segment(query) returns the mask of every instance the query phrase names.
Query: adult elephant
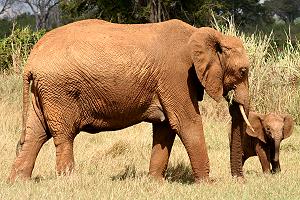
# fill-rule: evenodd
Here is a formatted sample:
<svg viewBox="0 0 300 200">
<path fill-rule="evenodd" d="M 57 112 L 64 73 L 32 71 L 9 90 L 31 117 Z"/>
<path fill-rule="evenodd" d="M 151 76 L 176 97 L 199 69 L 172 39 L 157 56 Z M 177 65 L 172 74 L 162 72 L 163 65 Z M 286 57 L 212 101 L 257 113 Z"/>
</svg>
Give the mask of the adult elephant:
<svg viewBox="0 0 300 200">
<path fill-rule="evenodd" d="M 206 148 L 201 117 L 198 106 L 198 100 L 202 100 L 204 90 L 217 102 L 231 90 L 235 90 L 233 104 L 229 107 L 232 118 L 231 166 L 232 175 L 242 176 L 241 136 L 246 128 L 239 106 L 248 112 L 249 108 L 248 85 L 249 62 L 243 44 L 238 38 L 226 36 L 211 28 L 196 28 L 178 20 L 172 20 L 160 23 L 148 24 L 123 25 L 110 23 L 99 20 L 83 20 L 50 31 L 34 46 L 24 70 L 23 117 L 23 131 L 19 142 L 20 146 L 9 177 L 10 181 L 14 181 L 18 177 L 25 179 L 30 178 L 38 152 L 44 143 L 52 136 L 56 147 L 57 169 L 58 174 L 63 174 L 71 172 L 74 166 L 73 149 L 73 140 L 80 131 L 93 133 L 104 131 L 121 129 L 143 121 L 153 122 L 153 146 L 150 163 L 150 174 L 156 177 L 163 177 L 168 161 L 175 135 L 179 136 L 185 147 L 190 159 L 196 181 L 209 178 L 209 161 Z M 31 96 L 28 92 L 31 82 Z M 28 96 L 32 97 L 30 105 Z"/>
</svg>

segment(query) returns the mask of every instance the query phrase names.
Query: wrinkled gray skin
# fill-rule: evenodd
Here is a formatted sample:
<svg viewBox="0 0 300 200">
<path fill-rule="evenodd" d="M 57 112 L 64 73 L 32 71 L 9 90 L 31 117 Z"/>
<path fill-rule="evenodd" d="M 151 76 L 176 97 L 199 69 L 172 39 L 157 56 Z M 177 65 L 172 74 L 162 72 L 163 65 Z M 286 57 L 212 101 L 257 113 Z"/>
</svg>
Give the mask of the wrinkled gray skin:
<svg viewBox="0 0 300 200">
<path fill-rule="evenodd" d="M 60 27 L 49 32 L 36 44 L 30 54 L 23 76 L 23 130 L 20 140 L 21 148 L 13 164 L 9 179 L 12 183 L 17 177 L 25 179 L 30 178 L 39 150 L 45 142 L 52 138 L 56 148 L 56 167 L 58 174 L 69 174 L 74 168 L 73 144 L 76 136 L 80 131 L 95 133 L 102 131 L 117 130 L 145 121 L 153 123 L 153 144 L 149 170 L 149 174 L 157 178 L 163 178 L 168 162 L 175 135 L 179 136 L 185 147 L 189 156 L 196 181 L 209 179 L 209 161 L 205 141 L 201 116 L 198 106 L 198 101 L 202 100 L 204 91 L 218 102 L 231 90 L 235 90 L 233 102 L 229 109 L 232 117 L 232 142 L 230 143 L 232 176 L 242 176 L 241 137 L 247 128 L 238 106 L 244 107 L 247 115 L 249 108 L 248 81 L 249 61 L 241 40 L 235 37 L 227 36 L 211 28 L 206 27 L 196 28 L 179 20 L 172 20 L 160 23 L 146 24 L 114 24 L 99 20 L 83 20 Z"/>
<path fill-rule="evenodd" d="M 265 115 L 253 112 L 250 112 L 249 116 L 249 120 L 255 131 L 255 132 L 247 128 L 245 136 L 243 138 L 243 164 L 249 157 L 254 156 L 258 156 L 264 173 L 275 173 L 281 171 L 279 158 L 280 148 L 280 144 L 282 140 L 288 137 L 292 134 L 294 123 L 291 115 L 282 115 L 271 113 Z M 270 164 L 272 165 L 272 169 L 270 168 Z"/>
</svg>

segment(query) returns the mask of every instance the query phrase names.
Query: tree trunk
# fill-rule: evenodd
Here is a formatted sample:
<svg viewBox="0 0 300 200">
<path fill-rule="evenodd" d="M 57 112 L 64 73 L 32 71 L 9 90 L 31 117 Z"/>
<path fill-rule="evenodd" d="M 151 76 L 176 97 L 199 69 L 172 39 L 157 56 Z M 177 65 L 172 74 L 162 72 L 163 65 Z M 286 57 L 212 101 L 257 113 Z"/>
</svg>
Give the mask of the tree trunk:
<svg viewBox="0 0 300 200">
<path fill-rule="evenodd" d="M 164 14 L 163 6 L 161 0 L 151 0 L 150 3 L 150 22 L 155 23 L 155 22 L 159 22 L 163 21 L 162 17 Z"/>
</svg>

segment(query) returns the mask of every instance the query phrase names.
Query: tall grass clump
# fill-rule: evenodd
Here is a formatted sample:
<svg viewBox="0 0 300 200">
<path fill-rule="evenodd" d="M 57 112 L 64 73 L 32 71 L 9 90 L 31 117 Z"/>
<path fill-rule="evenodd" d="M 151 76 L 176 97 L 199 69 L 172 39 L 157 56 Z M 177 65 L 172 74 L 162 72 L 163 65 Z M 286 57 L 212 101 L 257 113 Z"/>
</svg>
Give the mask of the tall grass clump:
<svg viewBox="0 0 300 200">
<path fill-rule="evenodd" d="M 46 30 L 36 31 L 38 32 L 33 31 L 28 27 L 24 27 L 26 28 L 13 28 L 11 35 L 5 38 L 0 39 L 0 71 L 14 71 L 15 73 L 19 73 L 21 72 L 23 67 L 34 44 L 44 35 L 45 31 Z"/>
<path fill-rule="evenodd" d="M 232 20 L 227 20 L 227 25 L 220 25 L 215 20 L 214 24 L 215 28 L 228 35 L 232 35 L 240 37 L 243 41 L 249 57 L 251 66 L 250 70 L 249 81 L 251 101 L 251 109 L 263 113 L 273 112 L 278 113 L 288 113 L 292 114 L 297 124 L 300 124 L 300 51 L 300 44 L 297 40 L 294 44 L 288 36 L 282 47 L 277 46 L 275 42 L 274 43 L 275 36 L 271 33 L 267 35 L 259 33 L 248 35 L 239 32 L 236 28 Z"/>
</svg>

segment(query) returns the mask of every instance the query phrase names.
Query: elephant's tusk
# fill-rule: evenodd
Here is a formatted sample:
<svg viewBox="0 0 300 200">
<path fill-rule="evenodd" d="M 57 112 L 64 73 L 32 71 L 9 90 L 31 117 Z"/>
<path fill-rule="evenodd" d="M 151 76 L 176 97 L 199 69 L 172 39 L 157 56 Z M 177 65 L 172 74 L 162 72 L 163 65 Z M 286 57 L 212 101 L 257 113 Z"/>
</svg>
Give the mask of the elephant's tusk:
<svg viewBox="0 0 300 200">
<path fill-rule="evenodd" d="M 249 121 L 246 116 L 244 109 L 242 105 L 239 105 L 240 110 L 244 120 L 245 120 L 246 123 L 253 132 L 255 132 Z"/>
</svg>

